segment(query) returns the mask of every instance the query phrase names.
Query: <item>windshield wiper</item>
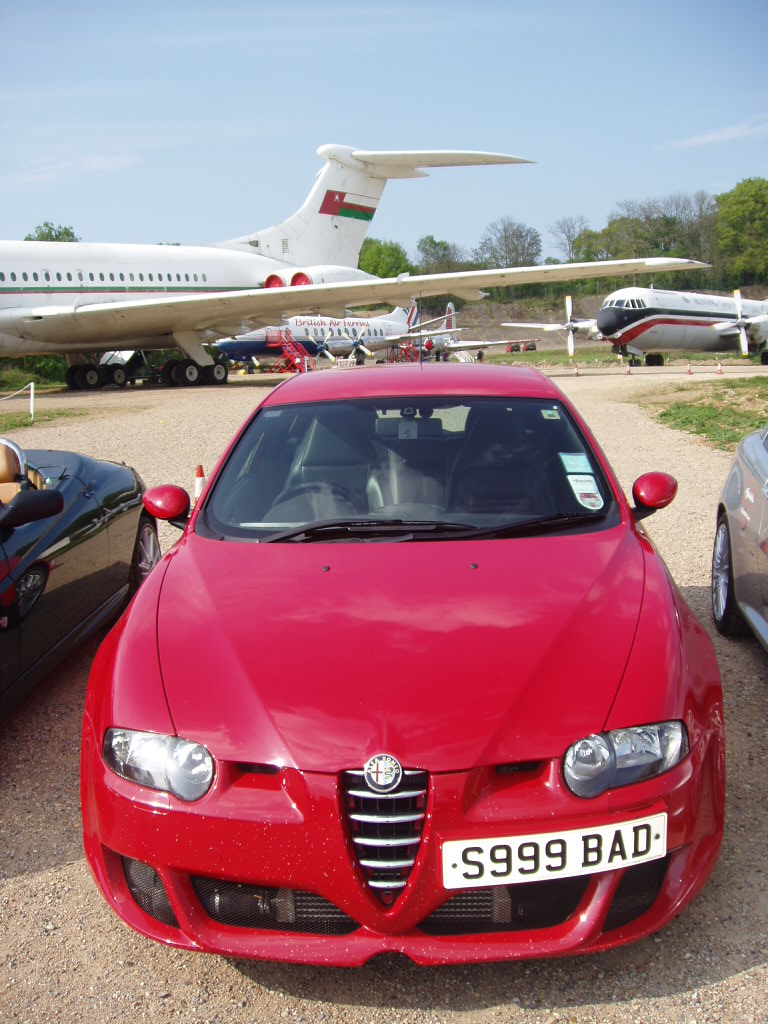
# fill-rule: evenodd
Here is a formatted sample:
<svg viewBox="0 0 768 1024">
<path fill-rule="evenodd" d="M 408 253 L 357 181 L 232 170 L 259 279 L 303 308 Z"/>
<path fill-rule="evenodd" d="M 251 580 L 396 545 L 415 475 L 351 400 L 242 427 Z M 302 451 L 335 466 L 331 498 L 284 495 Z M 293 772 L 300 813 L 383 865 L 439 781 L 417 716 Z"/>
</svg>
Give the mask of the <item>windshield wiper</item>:
<svg viewBox="0 0 768 1024">
<path fill-rule="evenodd" d="M 492 527 L 484 528 L 473 531 L 470 536 L 475 539 L 516 536 L 524 534 L 534 534 L 550 532 L 576 525 L 582 525 L 595 522 L 604 519 L 608 509 L 586 513 L 558 513 L 551 516 L 528 519 L 505 523 Z"/>
<path fill-rule="evenodd" d="M 337 535 L 337 539 L 386 537 L 397 541 L 429 538 L 447 533 L 457 534 L 474 532 L 474 528 L 466 524 L 429 520 L 411 520 L 387 518 L 385 519 L 337 519 L 321 520 L 286 530 L 262 539 L 262 543 L 269 543 L 287 541 L 303 542 L 318 539 L 328 540 Z"/>
</svg>

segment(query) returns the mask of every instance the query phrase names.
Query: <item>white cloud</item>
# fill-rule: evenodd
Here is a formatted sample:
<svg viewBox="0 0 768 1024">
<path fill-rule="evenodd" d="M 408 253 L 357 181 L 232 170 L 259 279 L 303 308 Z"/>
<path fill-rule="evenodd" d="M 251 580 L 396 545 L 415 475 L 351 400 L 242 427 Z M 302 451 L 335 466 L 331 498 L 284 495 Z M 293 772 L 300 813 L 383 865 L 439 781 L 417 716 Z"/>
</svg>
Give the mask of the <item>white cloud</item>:
<svg viewBox="0 0 768 1024">
<path fill-rule="evenodd" d="M 768 119 L 759 116 L 748 121 L 703 133 L 673 142 L 661 148 L 666 149 L 682 149 L 695 148 L 743 140 L 768 137 Z"/>
</svg>

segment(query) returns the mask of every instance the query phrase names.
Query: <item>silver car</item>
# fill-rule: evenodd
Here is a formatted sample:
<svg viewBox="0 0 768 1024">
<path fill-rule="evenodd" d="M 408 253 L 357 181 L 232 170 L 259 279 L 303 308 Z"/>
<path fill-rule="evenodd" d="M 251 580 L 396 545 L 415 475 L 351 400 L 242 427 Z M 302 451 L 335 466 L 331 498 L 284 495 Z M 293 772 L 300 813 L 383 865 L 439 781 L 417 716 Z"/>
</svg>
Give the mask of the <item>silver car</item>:
<svg viewBox="0 0 768 1024">
<path fill-rule="evenodd" d="M 712 605 L 715 624 L 719 632 L 725 635 L 737 635 L 752 630 L 764 647 L 768 650 L 768 426 L 748 435 L 739 443 L 718 505 L 717 524 L 712 561 Z"/>
</svg>

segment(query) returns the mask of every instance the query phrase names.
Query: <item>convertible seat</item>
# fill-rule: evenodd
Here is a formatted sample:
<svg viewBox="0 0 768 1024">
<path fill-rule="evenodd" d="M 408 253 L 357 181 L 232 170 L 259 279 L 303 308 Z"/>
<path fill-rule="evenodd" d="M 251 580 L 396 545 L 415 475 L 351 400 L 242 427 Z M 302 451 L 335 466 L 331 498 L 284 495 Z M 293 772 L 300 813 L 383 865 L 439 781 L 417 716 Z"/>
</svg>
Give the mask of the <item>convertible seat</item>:
<svg viewBox="0 0 768 1024">
<path fill-rule="evenodd" d="M 6 444 L 0 441 L 0 502 L 7 504 L 21 490 L 24 479 L 22 475 L 20 463 L 14 451 Z"/>
</svg>

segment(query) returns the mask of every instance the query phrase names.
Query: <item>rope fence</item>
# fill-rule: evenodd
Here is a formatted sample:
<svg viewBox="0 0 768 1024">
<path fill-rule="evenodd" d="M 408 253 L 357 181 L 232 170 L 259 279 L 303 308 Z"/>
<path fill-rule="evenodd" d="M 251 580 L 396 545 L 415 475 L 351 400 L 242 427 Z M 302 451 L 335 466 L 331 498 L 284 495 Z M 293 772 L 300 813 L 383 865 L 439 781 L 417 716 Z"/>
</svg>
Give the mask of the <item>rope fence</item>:
<svg viewBox="0 0 768 1024">
<path fill-rule="evenodd" d="M 34 412 L 35 390 L 35 386 L 34 382 L 31 382 L 12 394 L 6 396 L 0 397 L 0 402 L 8 400 L 17 397 L 27 390 L 30 390 L 30 422 L 34 423 Z"/>
</svg>

